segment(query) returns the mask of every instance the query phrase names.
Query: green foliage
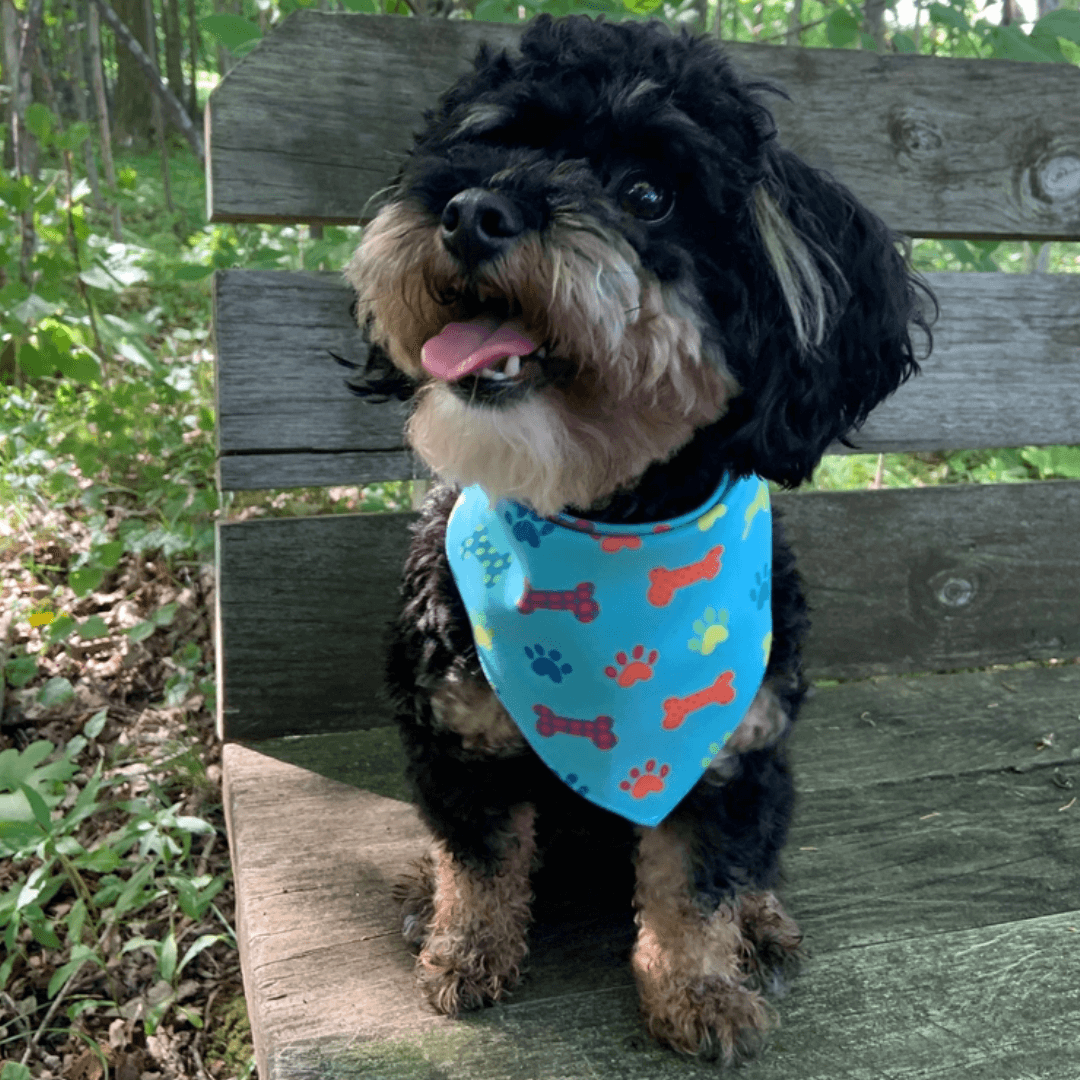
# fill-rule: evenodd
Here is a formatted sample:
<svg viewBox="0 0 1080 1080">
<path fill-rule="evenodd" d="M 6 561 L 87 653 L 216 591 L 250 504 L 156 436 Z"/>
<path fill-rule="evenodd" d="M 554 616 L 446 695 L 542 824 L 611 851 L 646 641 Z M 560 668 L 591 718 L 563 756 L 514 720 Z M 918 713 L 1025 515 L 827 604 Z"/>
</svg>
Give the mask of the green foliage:
<svg viewBox="0 0 1080 1080">
<path fill-rule="evenodd" d="M 0 987 L 6 986 L 17 964 L 40 950 L 66 950 L 68 960 L 56 967 L 46 990 L 49 1000 L 80 983 L 94 986 L 94 993 L 68 1005 L 69 1019 L 88 1007 L 120 1004 L 115 997 L 101 999 L 100 983 L 110 987 L 110 931 L 116 926 L 150 918 L 168 928 L 160 937 L 130 936 L 121 951 L 145 950 L 155 958 L 158 977 L 171 988 L 143 1017 L 150 1034 L 173 1007 L 197 1027 L 202 1019 L 176 1003 L 179 980 L 189 964 L 210 945 L 231 939 L 231 929 L 212 903 L 225 884 L 223 877 L 193 872 L 192 838 L 216 831 L 202 818 L 183 815 L 164 789 L 152 780 L 144 797 L 122 800 L 110 794 L 126 777 L 107 778 L 100 760 L 89 777 L 76 762 L 89 740 L 100 734 L 106 715 L 104 709 L 88 721 L 83 733 L 59 748 L 42 739 L 21 750 L 0 751 L 0 858 L 10 864 L 9 885 L 0 896 L 0 930 L 6 958 L 0 966 Z M 221 933 L 203 933 L 187 944 L 186 928 L 199 926 L 211 914 L 224 926 Z M 114 819 L 115 827 L 103 838 L 88 842 L 90 820 Z"/>
</svg>

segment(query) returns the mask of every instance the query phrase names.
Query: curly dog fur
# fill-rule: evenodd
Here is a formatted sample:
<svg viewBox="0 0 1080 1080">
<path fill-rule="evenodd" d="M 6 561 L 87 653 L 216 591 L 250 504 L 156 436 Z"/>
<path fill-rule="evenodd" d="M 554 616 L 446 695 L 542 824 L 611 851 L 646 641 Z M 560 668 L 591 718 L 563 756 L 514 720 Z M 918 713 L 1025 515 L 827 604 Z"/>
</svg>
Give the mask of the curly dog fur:
<svg viewBox="0 0 1080 1080">
<path fill-rule="evenodd" d="M 479 484 L 491 499 L 513 498 L 544 517 L 566 510 L 597 523 L 649 523 L 684 515 L 705 503 L 723 477 L 759 476 L 789 488 L 807 479 L 827 447 L 857 429 L 873 407 L 917 370 L 911 335 L 932 300 L 911 274 L 892 232 L 842 185 L 781 147 L 765 100 L 773 88 L 741 79 L 715 43 L 651 23 L 537 18 L 514 53 L 481 48 L 470 71 L 440 99 L 348 270 L 371 350 L 357 393 L 412 399 L 407 438 L 442 480 L 423 508 L 405 566 L 402 610 L 393 632 L 387 669 L 418 805 L 436 839 L 434 850 L 398 888 L 421 985 L 433 1006 L 448 1015 L 498 999 L 515 983 L 526 957 L 532 874 L 545 848 L 566 831 L 587 832 L 600 847 L 622 842 L 634 858 L 637 935 L 632 961 L 647 1029 L 676 1050 L 730 1062 L 753 1047 L 772 1020 L 764 992 L 777 989 L 796 959 L 801 935 L 774 894 L 795 794 L 785 746 L 806 690 L 799 655 L 809 621 L 793 557 L 777 520 L 773 523 L 772 648 L 762 686 L 743 723 L 694 788 L 658 827 L 635 826 L 579 797 L 535 755 L 484 679 L 473 633 L 444 551 L 446 523 L 461 486 Z M 513 323 L 541 348 L 456 378 L 431 377 L 423 348 L 449 324 L 484 316 Z"/>
</svg>

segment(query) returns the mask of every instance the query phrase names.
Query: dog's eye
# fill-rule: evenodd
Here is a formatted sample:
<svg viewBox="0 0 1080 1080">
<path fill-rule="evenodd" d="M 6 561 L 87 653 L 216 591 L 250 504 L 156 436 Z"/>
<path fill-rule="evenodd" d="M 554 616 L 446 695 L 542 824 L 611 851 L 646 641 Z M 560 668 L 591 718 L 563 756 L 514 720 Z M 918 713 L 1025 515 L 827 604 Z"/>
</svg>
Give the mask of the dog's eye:
<svg viewBox="0 0 1080 1080">
<path fill-rule="evenodd" d="M 619 200 L 622 208 L 642 220 L 655 223 L 666 218 L 673 209 L 674 197 L 670 191 L 639 176 L 631 176 L 620 185 Z"/>
</svg>

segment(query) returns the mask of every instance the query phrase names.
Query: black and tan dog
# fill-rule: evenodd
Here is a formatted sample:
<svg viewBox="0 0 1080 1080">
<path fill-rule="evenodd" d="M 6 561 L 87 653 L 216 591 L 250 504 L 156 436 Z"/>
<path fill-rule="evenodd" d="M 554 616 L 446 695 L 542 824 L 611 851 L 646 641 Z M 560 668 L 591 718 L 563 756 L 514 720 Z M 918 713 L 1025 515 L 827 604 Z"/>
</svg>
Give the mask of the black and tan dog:
<svg viewBox="0 0 1080 1080">
<path fill-rule="evenodd" d="M 794 797 L 785 744 L 806 689 L 798 657 L 808 619 L 793 561 L 779 526 L 762 512 L 764 553 L 748 603 L 723 592 L 737 534 L 670 578 L 639 614 L 613 606 L 606 581 L 562 554 L 562 573 L 528 562 L 558 531 L 616 555 L 667 532 L 703 530 L 724 515 L 723 493 L 747 481 L 760 487 L 755 509 L 767 511 L 766 480 L 793 487 L 809 476 L 826 447 L 855 429 L 877 403 L 917 370 L 909 328 L 926 329 L 922 298 L 890 231 L 842 186 L 778 146 L 764 86 L 740 80 L 715 44 L 659 25 L 539 17 L 513 54 L 481 49 L 473 67 L 430 114 L 389 200 L 368 227 L 349 272 L 372 351 L 359 391 L 412 398 L 408 440 L 444 483 L 427 500 L 408 560 L 388 668 L 417 802 L 436 839 L 431 855 L 400 890 L 421 986 L 435 1009 L 451 1014 L 500 998 L 517 980 L 527 951 L 533 872 L 546 846 L 566 833 L 587 833 L 595 850 L 624 847 L 634 862 L 637 935 L 632 962 L 649 1031 L 679 1051 L 732 1060 L 770 1023 L 763 992 L 776 989 L 797 953 L 801 934 L 773 894 Z M 710 750 L 659 821 L 628 806 L 669 783 L 666 749 L 598 786 L 579 779 L 618 746 L 658 745 L 692 708 Z M 635 693 L 677 652 L 726 694 L 688 696 L 675 722 Z M 499 659 L 493 643 L 528 615 L 522 670 L 570 703 L 521 709 L 507 703 L 535 691 L 502 685 L 514 657 Z M 601 667 L 548 634 L 592 622 L 599 635 L 603 612 L 616 612 L 627 646 Z M 724 650 L 764 601 L 773 618 L 759 669 L 731 674 Z M 700 589 L 694 633 L 661 610 L 676 588 Z M 482 493 L 464 540 L 448 538 L 448 521 L 463 492 Z M 583 757 L 571 773 L 546 749 Z M 497 592 L 504 609 L 476 609 L 487 600 Z"/>
</svg>

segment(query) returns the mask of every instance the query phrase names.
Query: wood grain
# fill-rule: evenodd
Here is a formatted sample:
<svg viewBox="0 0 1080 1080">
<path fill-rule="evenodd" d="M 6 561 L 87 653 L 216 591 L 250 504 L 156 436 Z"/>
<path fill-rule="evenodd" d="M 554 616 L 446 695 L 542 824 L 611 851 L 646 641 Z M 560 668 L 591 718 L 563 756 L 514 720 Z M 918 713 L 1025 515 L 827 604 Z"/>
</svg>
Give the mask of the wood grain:
<svg viewBox="0 0 1080 1080">
<path fill-rule="evenodd" d="M 787 902 L 805 930 L 811 955 L 792 995 L 779 1003 L 783 1023 L 763 1057 L 742 1070 L 749 1080 L 834 1080 L 838 1077 L 978 1076 L 981 1080 L 1060 1080 L 1068 1073 L 1080 1011 L 1070 974 L 1079 955 L 1080 844 L 1065 784 L 1080 782 L 1080 734 L 1072 724 L 1080 670 L 1076 667 L 863 682 L 823 689 L 810 704 L 793 741 L 801 799 L 787 858 Z M 262 1076 L 280 1080 L 320 1077 L 466 1078 L 619 1076 L 653 1080 L 714 1077 L 715 1067 L 683 1061 L 653 1046 L 642 1034 L 627 958 L 632 929 L 627 913 L 597 916 L 591 899 L 572 923 L 536 925 L 528 976 L 509 1003 L 455 1023 L 428 1013 L 412 985 L 412 961 L 399 936 L 388 884 L 426 844 L 413 810 L 399 802 L 339 784 L 236 746 L 227 746 L 224 763 L 244 967 Z M 357 735 L 354 754 L 369 757 L 373 768 L 392 768 L 379 732 Z M 1033 748 L 1042 720 L 1064 732 L 1049 759 Z"/>
<path fill-rule="evenodd" d="M 1080 581 L 1076 574 L 1075 536 L 1080 535 L 1080 482 L 1062 481 L 1012 485 L 967 485 L 888 491 L 777 496 L 805 580 L 814 623 L 807 652 L 808 670 L 818 678 L 951 669 L 1080 655 Z M 220 656 L 226 678 L 219 705 L 226 737 L 244 740 L 352 730 L 385 724 L 390 717 L 381 695 L 382 634 L 397 611 L 398 575 L 408 541 L 409 513 L 239 522 L 218 526 Z"/>
<path fill-rule="evenodd" d="M 748 73 L 784 86 L 792 100 L 771 99 L 784 141 L 814 164 L 827 167 L 900 231 L 919 236 L 1019 236 L 1063 239 L 1080 235 L 1080 73 L 1069 64 L 1038 64 L 731 44 L 727 50 Z M 466 67 L 481 40 L 512 47 L 522 30 L 517 26 L 298 11 L 227 75 L 211 97 L 208 109 L 208 204 L 212 221 L 313 221 L 355 224 L 367 214 L 368 199 L 392 180 L 421 122 L 421 115 Z"/>
<path fill-rule="evenodd" d="M 372 405 L 347 392 L 348 372 L 335 362 L 332 354 L 362 365 L 367 351 L 348 312 L 353 296 L 337 275 L 231 271 L 216 275 L 214 290 L 218 362 L 218 431 L 221 484 L 226 489 L 346 484 L 424 475 L 423 465 L 403 453 L 402 431 L 407 411 L 399 402 Z M 1080 275 L 940 274 L 927 276 L 942 305 L 933 354 L 923 371 L 876 411 L 854 441 L 863 451 L 934 450 L 1080 442 Z"/>
</svg>

